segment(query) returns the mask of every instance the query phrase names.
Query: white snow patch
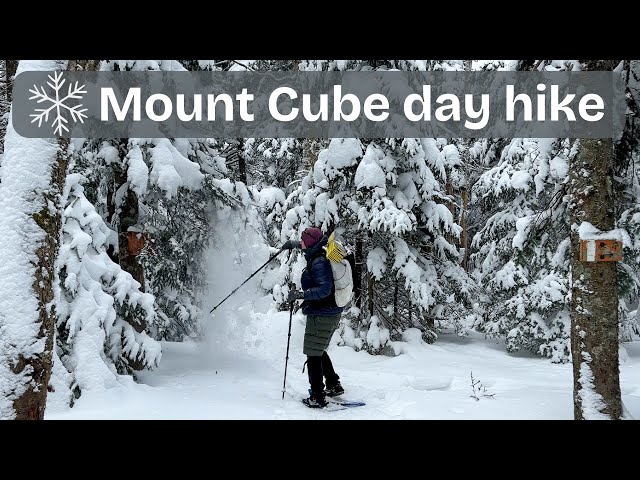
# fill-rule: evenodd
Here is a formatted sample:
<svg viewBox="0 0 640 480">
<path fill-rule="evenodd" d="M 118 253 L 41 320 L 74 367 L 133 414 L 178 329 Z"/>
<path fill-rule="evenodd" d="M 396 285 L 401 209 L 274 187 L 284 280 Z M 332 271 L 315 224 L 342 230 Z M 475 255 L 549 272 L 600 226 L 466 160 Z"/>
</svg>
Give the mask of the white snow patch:
<svg viewBox="0 0 640 480">
<path fill-rule="evenodd" d="M 608 231 L 602 231 L 597 228 L 588 222 L 582 222 L 578 229 L 580 240 L 601 240 L 605 239 L 612 240 L 616 240 L 624 244 L 631 245 L 630 237 L 625 229 L 616 229 Z"/>
</svg>

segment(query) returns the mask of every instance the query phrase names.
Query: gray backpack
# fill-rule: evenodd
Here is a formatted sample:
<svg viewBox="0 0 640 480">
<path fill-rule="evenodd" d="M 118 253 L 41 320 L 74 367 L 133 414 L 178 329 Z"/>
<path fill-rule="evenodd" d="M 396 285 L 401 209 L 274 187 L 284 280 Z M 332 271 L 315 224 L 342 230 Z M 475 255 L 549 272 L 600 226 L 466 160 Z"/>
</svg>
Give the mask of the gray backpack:
<svg viewBox="0 0 640 480">
<path fill-rule="evenodd" d="M 329 259 L 333 276 L 335 292 L 334 296 L 336 305 L 340 307 L 345 307 L 351 301 L 353 294 L 353 288 L 354 284 L 351 264 L 346 257 L 350 254 L 347 249 L 340 241 L 336 240 L 332 232 L 325 248 L 327 258 Z"/>
</svg>

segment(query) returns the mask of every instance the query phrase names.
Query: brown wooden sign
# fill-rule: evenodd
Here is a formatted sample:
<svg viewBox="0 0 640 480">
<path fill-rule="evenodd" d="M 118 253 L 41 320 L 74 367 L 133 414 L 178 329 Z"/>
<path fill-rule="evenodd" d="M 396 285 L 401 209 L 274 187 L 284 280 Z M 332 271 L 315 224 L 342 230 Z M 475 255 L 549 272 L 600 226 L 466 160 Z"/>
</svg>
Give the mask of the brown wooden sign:
<svg viewBox="0 0 640 480">
<path fill-rule="evenodd" d="M 603 239 L 601 240 L 581 240 L 580 261 L 591 262 L 599 262 L 622 261 L 622 242 L 615 240 L 609 240 Z"/>
<path fill-rule="evenodd" d="M 128 238 L 128 246 L 127 251 L 129 256 L 135 256 L 140 255 L 145 243 L 145 239 L 146 235 L 141 232 L 130 231 L 127 232 Z"/>
</svg>

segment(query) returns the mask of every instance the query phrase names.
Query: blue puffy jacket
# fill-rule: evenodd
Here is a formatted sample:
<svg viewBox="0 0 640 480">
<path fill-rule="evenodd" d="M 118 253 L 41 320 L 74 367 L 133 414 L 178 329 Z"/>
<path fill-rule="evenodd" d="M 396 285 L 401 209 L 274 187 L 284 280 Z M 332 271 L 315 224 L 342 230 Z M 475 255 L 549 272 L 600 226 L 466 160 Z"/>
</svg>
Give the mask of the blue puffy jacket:
<svg viewBox="0 0 640 480">
<path fill-rule="evenodd" d="M 327 258 L 323 247 L 327 244 L 328 238 L 326 234 L 318 243 L 311 248 L 304 250 L 307 266 L 303 271 L 301 277 L 301 285 L 304 292 L 304 300 L 302 304 L 302 312 L 306 315 L 335 315 L 343 312 L 343 307 L 339 307 L 335 304 L 333 275 L 330 262 Z"/>
</svg>

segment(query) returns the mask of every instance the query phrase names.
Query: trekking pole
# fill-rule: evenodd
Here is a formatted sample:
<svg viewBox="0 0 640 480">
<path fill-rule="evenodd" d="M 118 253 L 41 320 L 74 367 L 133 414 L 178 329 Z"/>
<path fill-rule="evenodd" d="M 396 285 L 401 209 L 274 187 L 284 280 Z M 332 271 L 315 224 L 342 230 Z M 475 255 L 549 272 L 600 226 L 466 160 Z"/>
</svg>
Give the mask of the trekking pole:
<svg viewBox="0 0 640 480">
<path fill-rule="evenodd" d="M 289 349 L 291 333 L 292 319 L 294 302 L 292 300 L 290 303 L 290 318 L 288 332 L 287 348 L 286 353 L 285 368 L 283 386 L 282 398 L 283 400 L 285 395 L 286 389 L 286 377 L 288 361 Z"/>
<path fill-rule="evenodd" d="M 210 310 L 210 314 L 232 295 L 241 287 L 246 283 L 261 270 L 270 262 L 278 256 L 284 249 L 280 249 L 279 251 L 272 256 L 257 270 L 252 274 L 241 284 L 237 287 L 226 297 L 214 307 Z"/>
</svg>

